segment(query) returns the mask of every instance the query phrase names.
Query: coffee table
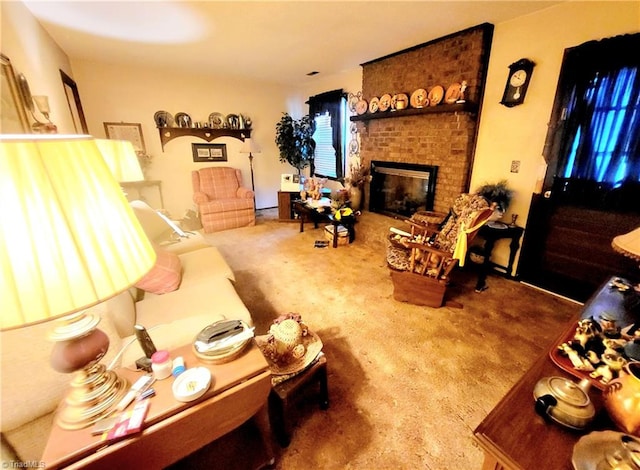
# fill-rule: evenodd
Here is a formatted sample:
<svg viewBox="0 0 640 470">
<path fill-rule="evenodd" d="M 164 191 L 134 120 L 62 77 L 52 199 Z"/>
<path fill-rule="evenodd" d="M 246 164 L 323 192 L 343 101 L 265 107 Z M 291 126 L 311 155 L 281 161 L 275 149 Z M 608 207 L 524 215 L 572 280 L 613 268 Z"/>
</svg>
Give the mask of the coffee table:
<svg viewBox="0 0 640 470">
<path fill-rule="evenodd" d="M 350 221 L 346 219 L 340 220 L 335 219 L 332 213 L 321 211 L 302 200 L 297 200 L 293 201 L 293 210 L 298 214 L 300 221 L 300 232 L 304 232 L 304 225 L 305 221 L 310 221 L 314 223 L 314 228 L 318 229 L 318 222 L 326 222 L 330 223 L 335 227 L 342 225 L 347 228 L 349 235 L 349 244 L 355 239 L 355 217 L 352 217 Z M 337 248 L 338 244 L 338 236 L 333 236 L 333 248 Z M 337 233 L 336 229 L 333 233 Z"/>
<path fill-rule="evenodd" d="M 199 361 L 193 353 L 191 345 L 187 345 L 170 352 L 172 357 L 182 356 L 187 367 L 205 366 L 209 368 L 213 377 L 211 387 L 203 396 L 194 402 L 184 403 L 176 401 L 172 393 L 173 377 L 153 383 L 156 395 L 150 399 L 151 404 L 141 433 L 106 446 L 99 436 L 91 436 L 90 427 L 78 430 L 65 430 L 54 424 L 42 458 L 47 469 L 68 468 L 130 468 L 159 469 L 177 461 L 233 430 L 251 418 L 255 418 L 262 432 L 269 460 L 273 459 L 267 404 L 268 396 L 271 389 L 271 374 L 267 362 L 252 340 L 245 352 L 235 360 L 224 364 L 212 365 Z M 142 373 L 125 368 L 116 371 L 133 384 Z"/>
</svg>

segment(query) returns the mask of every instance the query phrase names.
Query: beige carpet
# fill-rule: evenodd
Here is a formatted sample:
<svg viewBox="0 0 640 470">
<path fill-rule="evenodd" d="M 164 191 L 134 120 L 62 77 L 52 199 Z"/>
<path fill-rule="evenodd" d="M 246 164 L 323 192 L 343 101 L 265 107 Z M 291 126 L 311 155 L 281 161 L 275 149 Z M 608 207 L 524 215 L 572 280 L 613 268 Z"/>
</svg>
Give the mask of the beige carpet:
<svg viewBox="0 0 640 470">
<path fill-rule="evenodd" d="M 293 415 L 297 422 L 289 448 L 276 448 L 278 469 L 364 469 L 383 468 L 432 469 L 480 469 L 483 455 L 473 438 L 473 429 L 559 333 L 561 326 L 580 310 L 580 306 L 495 275 L 488 278 L 489 290 L 479 294 L 474 292 L 475 273 L 470 268 L 457 272 L 453 297 L 465 304 L 463 309 L 419 307 L 394 301 L 385 256 L 387 228 L 403 223 L 381 215 L 365 212 L 356 227 L 358 237 L 352 245 L 336 248 L 314 248 L 314 240 L 325 238 L 322 230 L 309 225 L 302 234 L 297 223 L 278 223 L 276 210 L 260 211 L 256 226 L 206 235 L 209 242 L 219 248 L 236 274 L 238 292 L 254 317 L 258 334 L 264 334 L 272 320 L 281 313 L 296 312 L 321 336 L 328 359 L 330 408 L 322 412 L 309 398 Z M 513 429 L 514 433 L 527 433 L 526 429 Z"/>
</svg>

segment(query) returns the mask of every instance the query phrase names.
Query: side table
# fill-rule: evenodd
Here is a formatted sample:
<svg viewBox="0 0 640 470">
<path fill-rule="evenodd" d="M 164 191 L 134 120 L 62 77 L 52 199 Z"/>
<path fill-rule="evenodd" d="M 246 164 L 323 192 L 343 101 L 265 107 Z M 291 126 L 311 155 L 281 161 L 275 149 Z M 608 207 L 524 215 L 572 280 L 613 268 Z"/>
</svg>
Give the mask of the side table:
<svg viewBox="0 0 640 470">
<path fill-rule="evenodd" d="M 267 363 L 257 346 L 253 342 L 239 358 L 227 363 L 212 365 L 199 361 L 195 356 L 190 344 L 172 351 L 172 357 L 183 356 L 188 368 L 200 366 L 209 368 L 213 377 L 212 384 L 208 391 L 196 401 L 187 403 L 178 402 L 172 395 L 172 377 L 154 383 L 156 395 L 150 399 L 150 407 L 142 432 L 106 446 L 99 436 L 92 436 L 90 428 L 75 430 L 65 430 L 54 424 L 42 459 L 48 469 L 67 468 L 130 468 L 161 469 L 183 458 L 240 426 L 253 417 L 262 429 L 267 453 L 272 454 L 269 444 L 271 439 L 268 415 L 268 396 L 271 386 L 271 372 Z M 128 368 L 123 368 L 116 371 L 133 383 L 141 374 Z M 266 460 L 274 460 L 271 455 Z"/>
<path fill-rule="evenodd" d="M 489 272 L 492 268 L 496 268 L 504 273 L 505 277 L 512 278 L 512 274 L 515 257 L 520 246 L 520 240 L 524 232 L 524 228 L 514 225 L 508 225 L 504 224 L 497 226 L 491 226 L 486 224 L 478 231 L 478 236 L 484 239 L 485 243 L 483 251 L 484 257 L 484 261 L 481 267 L 476 285 L 475 290 L 479 292 L 486 289 L 486 279 Z M 501 239 L 510 239 L 510 252 L 508 266 L 502 266 L 491 262 L 490 258 L 496 242 Z"/>
<path fill-rule="evenodd" d="M 273 386 L 269 396 L 269 415 L 273 432 L 278 443 L 283 448 L 288 446 L 290 442 L 291 428 L 290 419 L 287 419 L 287 414 L 289 410 L 289 406 L 296 396 L 298 390 L 312 384 L 319 384 L 319 403 L 320 409 L 324 410 L 328 409 L 329 405 L 327 374 L 327 362 L 325 354 L 321 354 L 317 361 L 306 370 L 290 379 Z"/>
</svg>

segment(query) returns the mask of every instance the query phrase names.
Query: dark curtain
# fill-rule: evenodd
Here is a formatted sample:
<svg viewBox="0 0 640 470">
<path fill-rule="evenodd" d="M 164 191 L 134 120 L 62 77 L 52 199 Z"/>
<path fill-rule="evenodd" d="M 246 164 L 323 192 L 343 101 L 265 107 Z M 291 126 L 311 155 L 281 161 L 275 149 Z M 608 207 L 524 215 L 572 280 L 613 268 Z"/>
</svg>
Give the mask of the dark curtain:
<svg viewBox="0 0 640 470">
<path fill-rule="evenodd" d="M 309 114 L 312 119 L 321 114 L 329 113 L 331 120 L 331 125 L 333 134 L 332 138 L 336 153 L 336 169 L 337 179 L 344 178 L 342 160 L 342 145 L 341 106 L 342 100 L 346 96 L 342 89 L 322 93 L 309 98 L 308 102 L 309 106 Z M 314 170 L 312 166 L 312 175 Z"/>
<path fill-rule="evenodd" d="M 640 53 L 640 34 L 632 34 L 596 41 L 591 41 L 566 51 L 559 85 L 560 100 L 556 100 L 545 156 L 548 162 L 554 156 L 558 158 L 557 176 L 613 184 L 622 176 L 623 181 L 637 182 L 640 174 Z M 596 159 L 596 153 L 600 155 L 606 141 L 608 148 L 606 158 Z M 607 111 L 622 108 L 616 115 Z"/>
</svg>

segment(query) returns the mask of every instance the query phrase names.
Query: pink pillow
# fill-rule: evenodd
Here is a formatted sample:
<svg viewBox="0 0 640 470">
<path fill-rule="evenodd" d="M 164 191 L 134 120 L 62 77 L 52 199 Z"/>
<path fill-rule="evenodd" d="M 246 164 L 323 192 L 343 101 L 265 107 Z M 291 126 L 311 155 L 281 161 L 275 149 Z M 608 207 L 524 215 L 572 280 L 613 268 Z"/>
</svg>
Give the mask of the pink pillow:
<svg viewBox="0 0 640 470">
<path fill-rule="evenodd" d="M 134 286 L 140 289 L 156 294 L 162 294 L 174 291 L 178 288 L 181 282 L 182 268 L 179 257 L 175 254 L 155 247 L 157 258 L 154 267 L 139 281 Z"/>
</svg>

